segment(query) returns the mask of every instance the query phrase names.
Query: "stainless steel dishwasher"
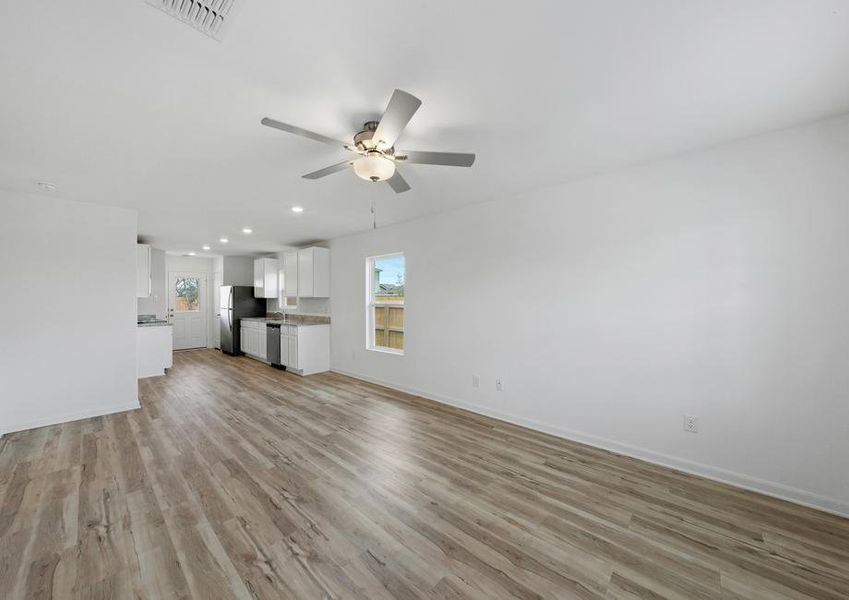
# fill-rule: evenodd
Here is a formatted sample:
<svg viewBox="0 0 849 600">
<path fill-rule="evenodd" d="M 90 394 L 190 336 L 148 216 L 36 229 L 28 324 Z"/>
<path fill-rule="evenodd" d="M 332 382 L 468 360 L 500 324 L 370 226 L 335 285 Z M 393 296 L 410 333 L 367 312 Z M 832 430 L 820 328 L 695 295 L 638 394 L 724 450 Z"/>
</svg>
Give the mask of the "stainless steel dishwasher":
<svg viewBox="0 0 849 600">
<path fill-rule="evenodd" d="M 281 341 L 280 337 L 281 331 L 281 325 L 278 323 L 266 323 L 267 333 L 266 337 L 267 343 L 267 359 L 270 363 L 272 367 L 279 369 L 286 369 L 281 363 Z"/>
</svg>

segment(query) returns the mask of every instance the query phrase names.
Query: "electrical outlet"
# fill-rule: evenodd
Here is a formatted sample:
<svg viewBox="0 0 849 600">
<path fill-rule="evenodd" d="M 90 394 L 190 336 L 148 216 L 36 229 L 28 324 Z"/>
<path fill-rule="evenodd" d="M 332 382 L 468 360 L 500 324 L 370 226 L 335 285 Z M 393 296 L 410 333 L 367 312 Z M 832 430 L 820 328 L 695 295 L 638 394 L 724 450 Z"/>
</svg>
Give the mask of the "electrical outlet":
<svg viewBox="0 0 849 600">
<path fill-rule="evenodd" d="M 684 420 L 684 431 L 691 433 L 698 433 L 699 427 L 698 417 L 690 415 L 685 415 Z"/>
<path fill-rule="evenodd" d="M 501 378 L 497 378 L 495 382 L 496 391 L 503 391 L 503 382 Z"/>
<path fill-rule="evenodd" d="M 480 384 L 480 377 L 477 375 L 472 375 L 472 387 L 477 388 L 479 388 Z"/>
</svg>

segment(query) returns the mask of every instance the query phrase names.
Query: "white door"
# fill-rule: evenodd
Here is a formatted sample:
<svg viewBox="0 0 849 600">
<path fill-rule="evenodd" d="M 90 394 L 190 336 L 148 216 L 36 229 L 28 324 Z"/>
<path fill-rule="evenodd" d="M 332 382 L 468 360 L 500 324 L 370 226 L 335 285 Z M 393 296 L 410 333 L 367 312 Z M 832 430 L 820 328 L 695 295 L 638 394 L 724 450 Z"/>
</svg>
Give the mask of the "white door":
<svg viewBox="0 0 849 600">
<path fill-rule="evenodd" d="M 280 364 L 284 366 L 289 366 L 289 342 L 288 329 L 285 325 L 281 327 L 280 333 L 281 353 L 280 360 Z"/>
<path fill-rule="evenodd" d="M 298 251 L 288 252 L 284 254 L 284 276 L 285 296 L 293 298 L 298 296 Z"/>
<path fill-rule="evenodd" d="M 288 336 L 288 356 L 287 367 L 296 370 L 298 369 L 298 341 L 297 328 L 292 326 L 288 328 L 289 335 Z"/>
<path fill-rule="evenodd" d="M 313 261 L 314 255 L 312 249 L 303 249 L 298 251 L 297 256 L 297 287 L 299 297 L 314 297 L 314 265 Z"/>
<path fill-rule="evenodd" d="M 169 317 L 173 327 L 173 338 L 174 350 L 179 350 L 195 348 L 202 348 L 207 346 L 207 336 L 206 275 L 198 273 L 170 273 L 169 278 L 170 289 L 169 294 Z"/>
</svg>

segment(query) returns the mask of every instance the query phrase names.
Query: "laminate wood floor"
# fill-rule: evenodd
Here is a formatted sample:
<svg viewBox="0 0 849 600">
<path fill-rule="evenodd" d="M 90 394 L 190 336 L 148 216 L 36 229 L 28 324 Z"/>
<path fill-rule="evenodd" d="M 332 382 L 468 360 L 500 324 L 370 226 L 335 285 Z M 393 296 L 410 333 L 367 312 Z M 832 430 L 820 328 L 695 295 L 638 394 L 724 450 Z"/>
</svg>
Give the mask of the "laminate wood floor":
<svg viewBox="0 0 849 600">
<path fill-rule="evenodd" d="M 140 382 L 141 410 L 16 433 L 0 439 L 0 594 L 1 598 L 306 598 L 476 598 L 596 598 L 849 599 L 849 521 L 528 430 L 334 374 L 300 378 L 243 358 L 225 357 L 213 350 L 178 354 L 168 376 Z"/>
</svg>

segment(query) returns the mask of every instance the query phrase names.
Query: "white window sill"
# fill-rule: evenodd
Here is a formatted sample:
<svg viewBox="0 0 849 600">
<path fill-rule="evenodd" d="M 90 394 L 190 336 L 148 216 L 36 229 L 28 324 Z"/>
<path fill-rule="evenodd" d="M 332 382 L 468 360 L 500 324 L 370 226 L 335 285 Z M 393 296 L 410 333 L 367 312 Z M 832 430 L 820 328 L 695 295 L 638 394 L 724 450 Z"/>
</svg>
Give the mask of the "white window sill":
<svg viewBox="0 0 849 600">
<path fill-rule="evenodd" d="M 388 354 L 399 356 L 404 356 L 404 351 L 396 349 L 381 347 L 367 347 L 366 350 L 370 351 Z"/>
</svg>

